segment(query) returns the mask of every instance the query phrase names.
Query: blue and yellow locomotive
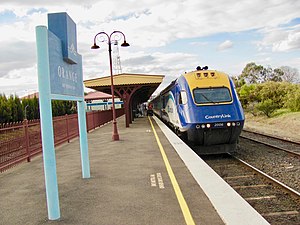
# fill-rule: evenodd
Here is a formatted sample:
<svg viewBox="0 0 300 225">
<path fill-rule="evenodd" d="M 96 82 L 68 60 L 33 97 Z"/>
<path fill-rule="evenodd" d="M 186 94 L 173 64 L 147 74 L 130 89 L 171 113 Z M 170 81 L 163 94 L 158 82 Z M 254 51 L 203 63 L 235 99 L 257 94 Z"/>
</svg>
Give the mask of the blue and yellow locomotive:
<svg viewBox="0 0 300 225">
<path fill-rule="evenodd" d="M 207 70 L 207 67 L 197 67 L 197 70 L 182 75 L 175 80 L 156 97 L 151 102 L 153 106 L 153 112 L 166 123 L 170 125 L 179 136 L 183 136 L 190 143 L 196 147 L 198 152 L 202 154 L 208 154 L 230 152 L 234 152 L 236 148 L 236 144 L 244 124 L 244 115 L 242 107 L 235 90 L 233 81 L 229 76 L 221 72 L 213 70 Z"/>
</svg>

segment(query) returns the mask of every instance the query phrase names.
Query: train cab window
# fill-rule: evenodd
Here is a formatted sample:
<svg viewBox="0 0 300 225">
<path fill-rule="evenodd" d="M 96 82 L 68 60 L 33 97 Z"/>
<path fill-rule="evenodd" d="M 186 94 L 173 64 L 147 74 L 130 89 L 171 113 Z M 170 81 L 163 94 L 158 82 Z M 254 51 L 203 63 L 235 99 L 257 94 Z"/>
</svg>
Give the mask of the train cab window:
<svg viewBox="0 0 300 225">
<path fill-rule="evenodd" d="M 180 90 L 179 100 L 179 104 L 187 104 L 187 95 L 186 91 L 182 90 L 181 92 Z"/>
<path fill-rule="evenodd" d="M 218 103 L 231 102 L 232 100 L 232 98 L 229 89 L 226 87 L 217 87 L 215 88 L 198 88 L 193 90 L 195 101 L 196 103 L 201 104 L 213 103 L 212 104 Z"/>
</svg>

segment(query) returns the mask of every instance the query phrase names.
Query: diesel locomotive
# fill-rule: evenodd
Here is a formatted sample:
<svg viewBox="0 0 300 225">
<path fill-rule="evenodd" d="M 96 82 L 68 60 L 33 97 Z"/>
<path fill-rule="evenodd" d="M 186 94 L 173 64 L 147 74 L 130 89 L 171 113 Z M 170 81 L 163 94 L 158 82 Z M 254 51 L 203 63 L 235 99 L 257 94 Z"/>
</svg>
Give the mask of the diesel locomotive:
<svg viewBox="0 0 300 225">
<path fill-rule="evenodd" d="M 153 108 L 153 113 L 167 124 L 180 136 L 190 144 L 196 147 L 197 151 L 201 154 L 209 154 L 235 152 L 239 136 L 243 128 L 245 118 L 243 109 L 237 95 L 232 79 L 225 73 L 214 70 L 210 70 L 206 67 L 202 68 L 198 66 L 196 70 L 182 75 L 175 80 L 151 101 Z"/>
</svg>

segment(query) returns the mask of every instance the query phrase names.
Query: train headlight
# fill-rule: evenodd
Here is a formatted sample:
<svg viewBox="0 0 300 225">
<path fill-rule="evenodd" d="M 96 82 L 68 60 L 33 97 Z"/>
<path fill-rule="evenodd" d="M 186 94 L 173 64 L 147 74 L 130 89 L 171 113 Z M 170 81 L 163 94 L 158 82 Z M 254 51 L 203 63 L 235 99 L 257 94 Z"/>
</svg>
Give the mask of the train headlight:
<svg viewBox="0 0 300 225">
<path fill-rule="evenodd" d="M 232 122 L 232 126 L 236 126 L 235 122 Z"/>
<path fill-rule="evenodd" d="M 237 126 L 240 126 L 240 122 L 237 122 Z"/>
<path fill-rule="evenodd" d="M 203 130 L 205 128 L 205 124 L 202 124 L 201 127 Z"/>
<path fill-rule="evenodd" d="M 228 121 L 227 126 L 230 127 L 231 125 L 230 121 L 229 123 Z"/>
<path fill-rule="evenodd" d="M 206 124 L 206 127 L 209 128 L 212 126 L 210 124 Z"/>
</svg>

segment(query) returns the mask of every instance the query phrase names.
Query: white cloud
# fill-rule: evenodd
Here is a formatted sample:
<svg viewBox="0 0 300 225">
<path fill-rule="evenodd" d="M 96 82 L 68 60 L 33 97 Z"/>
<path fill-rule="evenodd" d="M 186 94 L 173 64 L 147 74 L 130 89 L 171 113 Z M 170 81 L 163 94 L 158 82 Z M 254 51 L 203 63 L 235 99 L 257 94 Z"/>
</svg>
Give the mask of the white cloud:
<svg viewBox="0 0 300 225">
<path fill-rule="evenodd" d="M 280 42 L 275 42 L 273 45 L 273 51 L 283 51 L 298 50 L 296 49 L 300 50 L 300 28 L 299 31 L 295 31 L 291 32 L 288 33 L 287 37 L 286 37 L 282 40 L 278 41 Z"/>
<path fill-rule="evenodd" d="M 221 51 L 232 48 L 233 46 L 233 42 L 229 40 L 227 40 L 225 41 L 220 44 L 219 45 L 217 48 L 218 51 Z"/>
<path fill-rule="evenodd" d="M 195 62 L 197 62 L 197 56 L 192 54 L 180 53 L 165 53 L 157 52 L 149 54 L 149 53 L 140 52 L 137 57 L 123 60 L 123 64 L 126 71 L 130 71 L 136 73 L 146 73 L 142 71 L 146 71 L 148 73 L 154 73 L 170 75 L 179 75 L 183 73 L 188 69 L 195 69 L 197 65 L 194 65 Z"/>
<path fill-rule="evenodd" d="M 264 37 L 262 41 L 258 42 L 258 45 L 261 51 L 269 48 L 274 52 L 286 52 L 294 50 L 299 50 L 300 48 L 300 25 L 295 25 L 297 26 L 287 27 L 283 27 L 269 28 L 262 30 Z"/>
<path fill-rule="evenodd" d="M 6 76 L 7 77 L 0 77 L 0 93 L 4 93 L 8 95 L 11 94 L 16 94 L 19 96 L 23 96 L 29 93 L 29 94 L 37 91 L 38 87 L 37 86 L 37 70 L 36 66 L 31 67 L 11 70 Z"/>
<path fill-rule="evenodd" d="M 120 54 L 122 67 L 123 72 L 130 73 L 155 74 L 161 74 L 166 76 L 159 90 L 165 87 L 170 81 L 174 79 L 188 70 L 189 71 L 196 69 L 197 64 L 194 63 L 198 61 L 197 56 L 192 54 L 180 53 L 163 53 L 159 52 L 149 53 L 142 51 L 135 52 L 134 56 L 132 56 L 132 53 L 124 52 Z M 91 79 L 99 76 L 99 74 L 108 75 L 108 64 L 96 67 L 93 74 L 91 72 L 87 79 Z M 106 55 L 101 53 L 102 55 L 101 57 L 106 59 Z M 95 73 L 95 71 L 100 71 L 98 72 Z"/>
<path fill-rule="evenodd" d="M 46 5 L 52 1 L 34 2 L 27 1 L 28 8 L 24 7 L 26 0 L 22 4 L 11 6 L 16 1 L 9 1 L 12 10 L 20 17 L 27 16 L 28 9 L 34 7 L 45 7 L 45 3 L 49 12 L 63 11 L 67 11 L 74 20 L 78 23 L 89 24 L 90 31 L 98 32 L 103 29 L 110 32 L 115 29 L 120 29 L 124 30 L 130 39 L 135 41 L 136 45 L 144 47 L 162 46 L 169 42 L 178 38 L 187 38 L 204 36 L 220 32 L 228 32 L 259 28 L 266 26 L 273 26 L 290 20 L 297 15 L 297 8 L 299 9 L 299 3 L 292 0 L 288 1 L 280 1 L 275 4 L 271 1 L 263 1 L 257 0 L 251 1 L 237 2 L 233 0 L 228 0 L 225 5 L 221 0 L 203 3 L 202 1 L 188 0 L 184 1 L 180 0 L 168 1 L 148 1 L 144 0 L 127 2 L 123 4 L 119 1 L 107 0 L 102 1 L 89 1 L 83 5 L 76 1 L 71 4 L 68 1 L 62 2 L 60 6 Z M 287 12 L 282 15 L 282 11 Z M 256 7 L 259 3 L 260 7 Z"/>
<path fill-rule="evenodd" d="M 0 42 L 0 50 L 1 48 L 0 59 L 1 62 L 0 67 L 0 77 L 4 77 L 8 75 L 11 70 L 18 69 L 22 69 L 30 67 L 32 67 L 35 63 L 36 56 L 35 43 L 31 42 L 15 41 L 2 41 L 4 42 Z"/>
<path fill-rule="evenodd" d="M 120 30 L 124 32 L 131 47 L 127 49 L 120 49 L 120 53 L 123 71 L 146 73 L 162 73 L 168 76 L 174 76 L 188 69 L 194 69 L 200 57 L 207 58 L 200 53 L 196 55 L 190 53 L 191 48 L 200 42 L 195 41 L 191 46 L 187 41 L 186 51 L 182 46 L 180 52 L 170 46 L 168 50 L 162 49 L 173 41 L 203 37 L 220 33 L 237 32 L 254 29 L 260 29 L 272 31 L 264 34 L 265 38 L 259 45 L 263 48 L 272 48 L 277 51 L 286 51 L 299 48 L 299 29 L 277 29 L 279 25 L 284 24 L 295 18 L 299 17 L 300 1 L 288 0 L 274 0 L 262 1 L 258 0 L 248 1 L 241 1 L 229 0 L 225 2 L 221 0 L 210 1 L 180 0 L 126 1 L 126 5 L 122 0 L 70 0 L 62 1 L 58 4 L 53 4 L 52 0 L 39 1 L 33 0 L 20 1 L 16 0 L 1 0 L 0 20 L 2 11 L 9 10 L 15 14 L 16 20 L 10 23 L 0 23 L 0 54 L 1 62 L 6 62 L 0 66 L 0 77 L 7 77 L 5 81 L 7 85 L 13 86 L 13 80 L 7 79 L 13 74 L 17 76 L 24 76 L 26 70 L 30 70 L 36 63 L 35 49 L 34 45 L 35 39 L 35 25 L 47 25 L 47 13 L 66 11 L 77 24 L 79 54 L 83 54 L 84 79 L 108 74 L 108 63 L 107 46 L 103 45 L 102 51 L 94 52 L 90 50 L 94 35 L 100 31 L 112 32 L 114 30 Z M 233 46 L 232 41 L 228 40 L 219 45 L 219 51 Z M 18 49 L 10 49 L 9 46 L 17 46 Z M 239 61 L 231 64 L 239 65 Z M 199 44 L 205 45 L 208 43 L 204 42 Z"/>
</svg>

